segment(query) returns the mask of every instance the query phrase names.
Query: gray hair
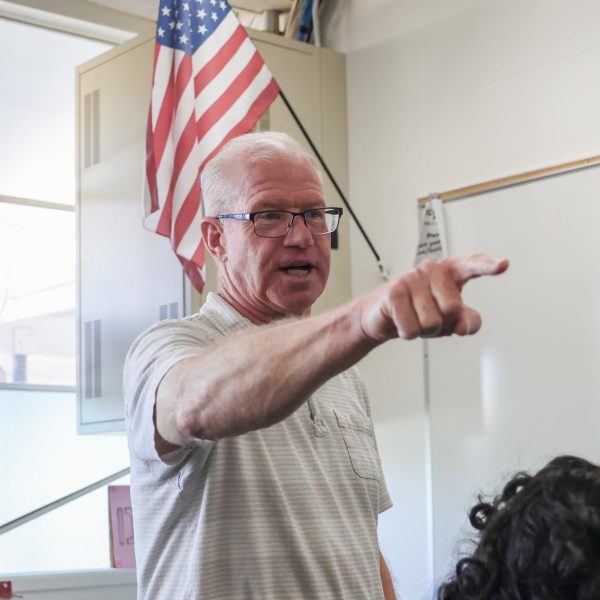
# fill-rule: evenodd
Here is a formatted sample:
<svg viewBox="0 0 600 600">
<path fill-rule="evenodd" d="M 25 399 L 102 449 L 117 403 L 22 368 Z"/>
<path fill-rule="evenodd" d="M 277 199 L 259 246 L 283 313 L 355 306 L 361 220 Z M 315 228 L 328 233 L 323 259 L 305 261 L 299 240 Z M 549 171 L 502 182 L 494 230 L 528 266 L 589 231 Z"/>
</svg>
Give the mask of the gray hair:
<svg viewBox="0 0 600 600">
<path fill-rule="evenodd" d="M 283 158 L 296 163 L 311 161 L 320 180 L 322 180 L 316 161 L 296 140 L 286 133 L 266 131 L 246 134 L 234 138 L 227 143 L 216 156 L 209 161 L 201 173 L 200 180 L 205 216 L 212 216 L 233 210 L 244 202 L 239 183 L 228 170 L 232 165 L 241 164 L 248 166 L 271 162 L 279 158 Z"/>
</svg>

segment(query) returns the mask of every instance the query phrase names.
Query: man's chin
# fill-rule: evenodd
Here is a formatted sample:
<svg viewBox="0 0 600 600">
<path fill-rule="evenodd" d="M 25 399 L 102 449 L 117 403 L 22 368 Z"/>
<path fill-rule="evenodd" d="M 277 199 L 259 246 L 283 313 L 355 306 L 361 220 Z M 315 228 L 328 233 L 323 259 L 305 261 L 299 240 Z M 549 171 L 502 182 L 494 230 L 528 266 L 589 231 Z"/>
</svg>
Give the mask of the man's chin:
<svg viewBox="0 0 600 600">
<path fill-rule="evenodd" d="M 306 316 L 310 314 L 311 308 L 321 294 L 321 292 L 317 293 L 313 291 L 302 291 L 304 292 L 288 293 L 276 299 L 276 304 L 281 307 L 282 311 L 287 315 Z"/>
</svg>

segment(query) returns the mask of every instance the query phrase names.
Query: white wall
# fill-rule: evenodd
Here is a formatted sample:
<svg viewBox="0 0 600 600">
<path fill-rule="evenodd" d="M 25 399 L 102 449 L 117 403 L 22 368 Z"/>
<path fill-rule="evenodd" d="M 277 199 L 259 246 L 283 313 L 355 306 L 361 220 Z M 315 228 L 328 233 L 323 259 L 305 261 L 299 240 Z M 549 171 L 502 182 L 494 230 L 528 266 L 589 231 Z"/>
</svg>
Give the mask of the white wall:
<svg viewBox="0 0 600 600">
<path fill-rule="evenodd" d="M 461 11 L 451 15 L 426 11 L 438 2 L 421 1 L 423 19 L 414 21 L 416 28 L 394 18 L 402 10 L 407 19 L 413 2 L 399 2 L 394 10 L 384 2 L 347 3 L 344 14 L 330 17 L 328 39 L 341 49 L 350 49 L 347 58 L 350 199 L 388 267 L 397 275 L 412 265 L 417 239 L 416 197 L 600 153 L 600 75 L 600 3 L 590 0 L 501 0 L 455 4 Z M 381 541 L 403 598 L 416 599 L 428 595 L 431 546 L 428 542 L 427 431 L 421 344 L 396 342 L 378 350 L 363 362 L 362 369 L 370 389 L 384 466 L 395 507 L 382 517 Z M 378 283 L 374 261 L 355 229 L 353 241 L 353 294 L 359 294 Z M 360 18 L 367 24 L 362 29 L 358 26 Z M 435 22 L 434 13 L 444 17 Z"/>
<path fill-rule="evenodd" d="M 429 25 L 472 8 L 489 0 L 329 0 L 321 3 L 321 10 L 323 45 L 334 48 L 344 53 L 373 45 L 382 41 Z M 22 2 L 35 0 L 19 0 Z"/>
</svg>

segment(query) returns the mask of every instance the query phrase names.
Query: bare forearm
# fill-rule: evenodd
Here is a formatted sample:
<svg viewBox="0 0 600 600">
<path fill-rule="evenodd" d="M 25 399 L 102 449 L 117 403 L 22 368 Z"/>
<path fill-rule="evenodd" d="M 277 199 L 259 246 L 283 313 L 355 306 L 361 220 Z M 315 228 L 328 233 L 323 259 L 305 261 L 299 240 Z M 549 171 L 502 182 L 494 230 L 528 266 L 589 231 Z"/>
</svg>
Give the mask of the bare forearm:
<svg viewBox="0 0 600 600">
<path fill-rule="evenodd" d="M 350 304 L 327 314 L 263 327 L 235 336 L 198 357 L 185 360 L 173 367 L 159 388 L 157 408 L 157 426 L 162 437 L 173 444 L 185 444 L 196 438 L 211 439 L 241 434 L 256 429 L 267 427 L 288 417 L 325 381 L 357 362 L 374 346 L 362 333 L 354 304 Z"/>
<path fill-rule="evenodd" d="M 414 270 L 347 305 L 323 315 L 266 326 L 231 338 L 198 356 L 178 363 L 168 372 L 158 390 L 156 408 L 157 430 L 164 441 L 181 445 L 197 439 L 213 439 L 240 434 L 277 423 L 291 414 L 325 381 L 352 365 L 377 345 L 395 337 L 407 339 L 451 334 L 466 335 L 476 332 L 482 323 L 479 314 L 463 303 L 460 291 L 470 278 L 504 272 L 509 263 L 477 255 L 466 259 L 450 258 L 438 263 L 426 261 Z"/>
<path fill-rule="evenodd" d="M 380 573 L 381 579 L 384 595 L 385 600 L 396 600 L 396 596 L 394 588 L 393 581 L 391 574 L 383 557 L 380 552 Z"/>
</svg>

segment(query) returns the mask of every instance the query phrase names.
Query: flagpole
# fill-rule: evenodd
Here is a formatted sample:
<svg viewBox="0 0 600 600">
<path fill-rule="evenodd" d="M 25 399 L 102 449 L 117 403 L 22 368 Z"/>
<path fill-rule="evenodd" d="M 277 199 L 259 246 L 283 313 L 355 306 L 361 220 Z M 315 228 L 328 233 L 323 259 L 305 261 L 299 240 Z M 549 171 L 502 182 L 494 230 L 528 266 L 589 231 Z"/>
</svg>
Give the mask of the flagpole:
<svg viewBox="0 0 600 600">
<path fill-rule="evenodd" d="M 299 119 L 297 115 L 284 94 L 280 89 L 279 94 L 296 123 L 299 127 L 321 165 L 337 192 L 373 254 L 376 260 L 381 275 L 385 280 L 389 280 L 389 272 L 384 268 L 379 255 L 363 227 L 357 217 L 336 180 L 312 140 L 310 136 Z"/>
</svg>

